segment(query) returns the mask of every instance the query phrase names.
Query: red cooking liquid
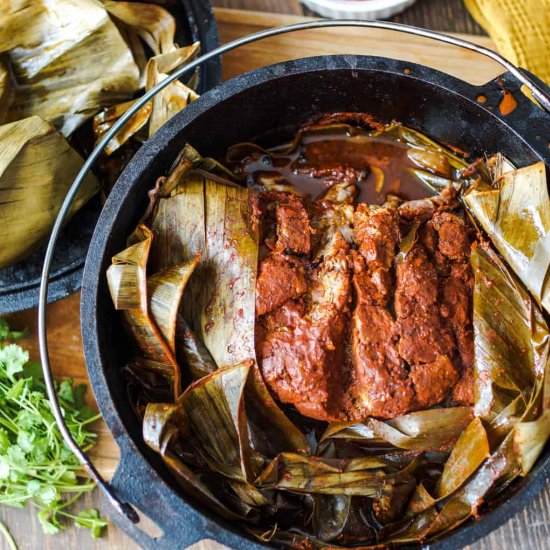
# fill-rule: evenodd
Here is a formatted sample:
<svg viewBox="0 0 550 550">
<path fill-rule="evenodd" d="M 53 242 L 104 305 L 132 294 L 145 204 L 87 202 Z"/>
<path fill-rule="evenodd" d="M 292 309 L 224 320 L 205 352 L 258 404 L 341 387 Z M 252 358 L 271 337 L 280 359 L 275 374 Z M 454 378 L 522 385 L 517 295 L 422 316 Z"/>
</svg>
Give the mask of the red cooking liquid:
<svg viewBox="0 0 550 550">
<path fill-rule="evenodd" d="M 433 194 L 408 170 L 416 165 L 407 157 L 408 145 L 396 139 L 386 136 L 370 136 L 366 132 L 329 129 L 325 132 L 313 132 L 304 134 L 298 147 L 288 153 L 292 144 L 288 143 L 272 149 L 266 154 L 253 154 L 241 165 L 249 184 L 253 184 L 260 175 L 279 175 L 313 200 L 334 183 L 338 173 L 344 170 L 358 175 L 354 182 L 360 190 L 358 202 L 381 204 L 389 193 L 397 195 L 406 200 L 422 198 Z"/>
</svg>

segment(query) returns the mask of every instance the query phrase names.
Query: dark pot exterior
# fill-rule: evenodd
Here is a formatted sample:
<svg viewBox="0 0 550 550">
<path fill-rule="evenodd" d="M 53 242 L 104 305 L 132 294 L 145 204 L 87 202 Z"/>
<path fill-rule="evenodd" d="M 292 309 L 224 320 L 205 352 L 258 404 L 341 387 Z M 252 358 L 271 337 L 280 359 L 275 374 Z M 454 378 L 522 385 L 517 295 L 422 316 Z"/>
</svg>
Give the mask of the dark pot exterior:
<svg viewBox="0 0 550 550">
<path fill-rule="evenodd" d="M 112 518 L 144 548 L 167 549 L 181 548 L 208 537 L 238 550 L 264 547 L 181 494 L 161 460 L 143 444 L 139 423 L 130 407 L 121 370 L 127 355 L 126 339 L 109 295 L 105 273 L 113 255 L 125 248 L 126 238 L 138 221 L 147 204 L 147 192 L 159 176 L 166 173 L 184 144 L 189 142 L 205 156 L 221 157 L 229 145 L 261 137 L 266 144 L 270 142 L 270 132 L 286 129 L 290 135 L 309 116 L 319 113 L 345 111 L 367 112 L 382 120 L 398 120 L 423 132 L 438 140 L 458 147 L 476 156 L 501 152 L 519 166 L 543 159 L 550 166 L 550 117 L 519 92 L 519 85 L 507 74 L 502 75 L 502 84 L 515 95 L 519 106 L 509 116 L 502 116 L 497 109 L 503 93 L 497 81 L 476 87 L 429 68 L 383 58 L 355 56 L 328 56 L 292 61 L 256 70 L 231 80 L 207 93 L 171 120 L 139 150 L 117 182 L 102 211 L 87 258 L 82 289 L 82 331 L 89 376 L 101 411 L 121 450 L 121 461 L 112 483 L 120 497 L 142 510 L 162 528 L 164 535 L 156 539 L 151 538 L 119 516 Z M 550 451 L 547 447 L 528 478 L 514 485 L 497 506 L 430 546 L 435 549 L 456 549 L 464 547 L 501 525 L 522 508 L 545 487 L 550 471 Z M 475 99 L 482 94 L 488 99 L 482 105 Z"/>
</svg>

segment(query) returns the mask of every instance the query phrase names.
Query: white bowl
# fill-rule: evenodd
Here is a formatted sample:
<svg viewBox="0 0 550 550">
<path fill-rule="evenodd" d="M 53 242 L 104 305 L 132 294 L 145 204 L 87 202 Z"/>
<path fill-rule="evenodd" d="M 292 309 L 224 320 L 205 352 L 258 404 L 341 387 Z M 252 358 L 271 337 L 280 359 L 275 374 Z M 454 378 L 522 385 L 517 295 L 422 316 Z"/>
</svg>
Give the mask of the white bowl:
<svg viewBox="0 0 550 550">
<path fill-rule="evenodd" d="M 388 18 L 402 11 L 413 4 L 416 0 L 309 0 L 301 0 L 305 5 L 319 14 L 323 17 L 341 19 L 383 19 Z"/>
</svg>

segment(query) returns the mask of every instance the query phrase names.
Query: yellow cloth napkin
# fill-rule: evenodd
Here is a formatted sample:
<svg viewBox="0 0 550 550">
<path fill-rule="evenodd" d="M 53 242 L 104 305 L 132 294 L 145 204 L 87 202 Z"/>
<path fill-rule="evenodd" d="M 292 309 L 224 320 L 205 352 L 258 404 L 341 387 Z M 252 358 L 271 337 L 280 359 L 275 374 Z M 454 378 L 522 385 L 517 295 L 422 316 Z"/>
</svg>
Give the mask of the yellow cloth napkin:
<svg viewBox="0 0 550 550">
<path fill-rule="evenodd" d="M 500 53 L 510 61 L 517 65 L 527 69 L 550 85 L 550 0 L 465 0 L 465 4 L 475 19 L 488 33 L 495 43 Z"/>
</svg>

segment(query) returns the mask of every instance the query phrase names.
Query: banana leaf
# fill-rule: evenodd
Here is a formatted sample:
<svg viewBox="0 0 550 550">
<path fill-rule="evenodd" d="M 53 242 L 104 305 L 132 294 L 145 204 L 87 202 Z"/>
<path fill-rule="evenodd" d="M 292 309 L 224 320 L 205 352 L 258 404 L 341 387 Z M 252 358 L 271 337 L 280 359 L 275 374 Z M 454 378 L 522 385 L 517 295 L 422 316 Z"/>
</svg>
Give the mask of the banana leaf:
<svg viewBox="0 0 550 550">
<path fill-rule="evenodd" d="M 485 461 L 463 488 L 447 500 L 437 515 L 430 530 L 431 538 L 442 535 L 460 525 L 471 516 L 476 514 L 479 507 L 491 489 L 504 475 L 517 475 L 518 467 L 514 457 L 511 442 L 511 436 L 508 436 L 498 449 Z"/>
<path fill-rule="evenodd" d="M 0 269 L 22 259 L 47 237 L 63 200 L 73 180 L 83 164 L 83 159 L 51 125 L 36 115 L 19 121 L 0 126 L 0 218 L 2 222 L 0 229 Z M 93 175 L 89 173 L 70 211 L 71 216 L 80 208 L 97 192 L 98 182 Z"/>
<path fill-rule="evenodd" d="M 200 256 L 196 257 L 176 266 L 161 271 L 147 278 L 147 290 L 151 315 L 155 321 L 164 339 L 169 346 L 171 351 L 175 354 L 176 350 L 176 325 L 179 306 L 185 287 L 197 264 L 200 260 Z"/>
<path fill-rule="evenodd" d="M 257 363 L 254 362 L 250 379 L 250 384 L 247 388 L 249 429 L 252 437 L 256 436 L 255 441 L 259 449 L 268 457 L 272 457 L 283 451 L 307 454 L 312 453 L 312 447 L 305 434 L 294 424 L 290 420 L 282 411 L 271 395 L 264 382 Z M 261 438 L 257 436 L 258 432 L 262 434 Z"/>
<path fill-rule="evenodd" d="M 138 111 L 110 141 L 105 149 L 105 153 L 109 155 L 116 151 L 132 137 L 137 135 L 143 127 L 148 126 L 147 135 L 142 138 L 150 137 L 166 122 L 174 115 L 199 97 L 192 89 L 177 80 L 172 83 Z M 145 91 L 148 91 L 166 78 L 169 73 L 190 62 L 199 52 L 200 44 L 197 42 L 190 46 L 170 49 L 166 52 L 150 58 L 144 70 L 145 80 Z M 138 100 L 134 100 L 113 106 L 97 114 L 94 118 L 93 129 L 96 142 L 100 140 L 103 134 Z"/>
<path fill-rule="evenodd" d="M 160 6 L 152 3 L 142 3 L 119 1 L 101 0 L 102 5 L 116 21 L 120 23 L 139 36 L 155 55 L 172 51 L 176 47 L 174 43 L 176 28 L 176 23 L 173 16 L 167 10 Z"/>
<path fill-rule="evenodd" d="M 181 417 L 181 410 L 176 404 L 156 404 L 150 403 L 147 407 L 145 417 L 143 421 L 143 435 L 145 443 L 160 455 L 186 493 L 192 496 L 224 517 L 233 520 L 244 519 L 231 510 L 215 496 L 211 490 L 185 464 L 177 454 L 177 439 L 181 431 L 184 421 Z"/>
<path fill-rule="evenodd" d="M 444 497 L 458 489 L 478 468 L 490 455 L 489 441 L 484 427 L 480 419 L 477 416 L 464 431 L 454 446 L 452 451 L 447 461 L 442 475 L 438 483 L 436 491 L 438 498 Z"/>
<path fill-rule="evenodd" d="M 434 506 L 436 499 L 434 499 L 426 489 L 422 482 L 417 485 L 417 486 L 409 503 L 406 511 L 404 515 L 405 519 L 417 516 L 420 513 Z"/>
<path fill-rule="evenodd" d="M 136 112 L 124 126 L 109 142 L 104 150 L 107 155 L 111 154 L 127 142 L 130 138 L 138 133 L 148 122 L 151 115 L 152 103 L 148 102 Z M 97 143 L 111 127 L 137 100 L 133 100 L 115 105 L 108 108 L 94 116 L 93 123 L 93 131 Z"/>
<path fill-rule="evenodd" d="M 229 485 L 241 502 L 251 510 L 260 507 L 273 505 L 272 499 L 268 497 L 270 493 L 266 491 L 262 492 L 249 483 L 246 483 L 230 480 Z"/>
<path fill-rule="evenodd" d="M 519 422 L 513 424 L 512 436 L 513 440 L 513 448 L 516 459 L 521 469 L 520 475 L 527 475 L 540 455 L 550 436 L 550 359 L 548 355 L 548 333 L 542 346 L 546 345 L 542 362 L 543 368 L 539 368 L 536 374 L 537 380 L 531 400 Z"/>
<path fill-rule="evenodd" d="M 217 366 L 210 354 L 202 342 L 189 327 L 183 316 L 179 314 L 177 320 L 177 335 L 176 339 L 177 345 L 177 351 L 178 360 L 181 356 L 181 362 L 185 364 L 192 379 L 197 380 L 217 370 Z"/>
<path fill-rule="evenodd" d="M 170 174 L 158 182 L 154 202 L 147 220 L 157 236 L 151 249 L 150 268 L 154 271 L 174 265 L 201 252 L 201 259 L 186 288 L 181 309 L 186 327 L 187 339 L 181 340 L 179 352 L 185 359 L 193 378 L 211 371 L 214 364 L 218 367 L 254 359 L 255 285 L 258 245 L 258 231 L 252 215 L 251 191 L 237 186 L 227 179 L 233 174 L 211 159 L 204 159 L 191 147 L 187 145 L 175 163 Z M 311 448 L 306 438 L 284 415 L 267 390 L 255 361 L 247 391 L 247 411 L 251 431 L 256 432 L 255 426 L 262 425 L 268 435 L 266 453 L 272 457 L 282 450 L 307 453 Z M 216 244 L 212 237 L 220 234 L 216 227 L 223 227 L 223 243 Z M 230 270 L 225 268 L 228 258 L 235 259 Z M 209 324 L 208 316 L 217 317 L 216 322 Z"/>
<path fill-rule="evenodd" d="M 475 219 L 485 231 L 496 248 L 542 307 L 550 313 L 550 283 L 548 277 L 550 262 L 550 201 L 548 193 L 545 165 L 541 162 L 516 170 L 497 169 L 492 185 L 480 180 L 463 194 L 464 201 Z"/>
<path fill-rule="evenodd" d="M 223 368 L 198 380 L 189 386 L 178 401 L 188 429 L 185 439 L 189 445 L 193 446 L 210 468 L 233 480 L 242 481 L 249 481 L 255 478 L 263 464 L 263 458 L 250 447 L 244 402 L 245 386 L 252 364 L 252 360 L 235 365 Z"/>
<path fill-rule="evenodd" d="M 411 128 L 399 123 L 393 123 L 393 124 L 381 130 L 376 131 L 374 135 L 392 135 L 403 141 L 415 149 L 411 152 L 413 159 L 417 165 L 443 175 L 452 175 L 448 170 L 446 163 L 452 168 L 456 170 L 465 170 L 468 166 L 467 161 L 449 148 L 433 140 L 427 136 Z"/>
<path fill-rule="evenodd" d="M 385 495 L 389 495 L 394 491 L 397 484 L 404 483 L 414 485 L 415 479 L 407 471 L 388 474 L 381 469 L 388 464 L 375 458 L 355 459 L 346 461 L 336 460 L 330 460 L 290 453 L 282 453 L 273 460 L 256 480 L 258 486 L 267 489 L 277 489 L 301 493 L 333 495 L 363 496 L 378 499 Z"/>
<path fill-rule="evenodd" d="M 398 253 L 396 257 L 396 263 L 401 264 L 406 258 L 408 254 L 412 249 L 418 239 L 418 230 L 420 226 L 420 222 L 416 219 L 406 234 L 401 240 Z"/>
<path fill-rule="evenodd" d="M 518 422 L 514 427 L 513 432 L 513 442 L 516 458 L 521 468 L 521 476 L 527 475 L 534 465 L 546 445 L 550 432 L 550 412 L 547 404 L 539 418 L 535 420 Z M 550 394 L 547 387 L 549 383 L 545 380 L 545 394 L 544 402 L 548 404 L 548 397 Z"/>
<path fill-rule="evenodd" d="M 128 383 L 127 388 L 128 396 L 131 404 L 133 405 L 134 411 L 140 419 L 143 419 L 146 407 L 150 403 L 168 403 L 174 399 L 174 393 L 172 387 L 173 370 L 172 366 L 145 359 L 139 356 L 135 356 L 124 366 L 123 370 Z"/>
<path fill-rule="evenodd" d="M 183 308 L 184 316 L 190 327 L 203 342 L 218 366 L 231 365 L 254 358 L 255 287 L 259 237 L 251 203 L 252 191 L 241 187 L 219 183 L 197 172 L 191 172 L 186 175 L 169 197 L 160 199 L 150 226 L 160 235 L 152 254 L 158 264 L 171 265 L 202 251 L 202 257 L 191 280 Z"/>
<path fill-rule="evenodd" d="M 8 69 L 0 59 L 0 124 L 4 123 L 7 117 L 9 105 L 10 105 L 13 93 L 13 89 Z"/>
<path fill-rule="evenodd" d="M 139 89 L 139 70 L 132 57 L 132 53 L 105 9 L 95 0 L 37 0 L 21 8 L 20 4 L 13 4 L 0 15 L 0 52 L 7 53 L 15 88 L 15 93 L 9 109 L 8 122 L 36 115 L 52 123 L 63 135 L 68 136 L 86 120 L 104 107 L 130 98 Z M 71 21 L 63 26 L 59 21 Z"/>
<path fill-rule="evenodd" d="M 446 156 L 441 152 L 432 148 L 428 148 L 424 145 L 421 147 L 411 147 L 407 152 L 407 157 L 418 167 L 429 172 L 439 174 L 444 177 L 451 178 L 452 176 L 452 168 Z"/>
<path fill-rule="evenodd" d="M 342 546 L 337 544 L 333 541 L 326 542 L 319 539 L 310 534 L 305 534 L 296 529 L 288 531 L 281 529 L 276 524 L 273 528 L 268 530 L 254 529 L 249 528 L 248 531 L 261 542 L 284 547 L 299 549 L 304 548 L 308 550 L 334 550 L 340 548 L 347 548 L 347 546 Z M 374 543 L 371 545 L 352 546 L 357 550 L 382 550 L 380 544 Z"/>
<path fill-rule="evenodd" d="M 487 458 L 463 487 L 446 498 L 437 500 L 432 498 L 424 487 L 419 485 L 412 499 L 404 519 L 392 525 L 386 526 L 380 534 L 387 543 L 397 544 L 416 543 L 437 539 L 449 531 L 457 527 L 472 516 L 477 514 L 478 509 L 483 503 L 486 496 L 501 477 L 513 471 L 517 473 L 517 464 L 509 453 L 509 447 L 510 436 L 489 458 Z"/>
<path fill-rule="evenodd" d="M 167 121 L 191 102 L 198 98 L 197 94 L 189 87 L 178 81 L 174 81 L 152 99 L 153 106 L 149 126 L 149 138 Z M 151 58 L 148 63 L 146 70 L 146 91 L 151 89 L 167 77 L 169 73 L 192 61 L 198 55 L 200 48 L 200 42 Z"/>
<path fill-rule="evenodd" d="M 356 547 L 359 543 L 363 549 L 370 542 L 375 543 L 377 520 L 372 517 L 373 511 L 368 499 L 361 497 L 353 497 L 338 495 L 313 495 L 313 515 L 311 525 L 314 536 L 302 542 L 306 545 L 308 541 L 311 548 L 323 547 L 330 542 L 330 548 L 348 546 Z"/>
<path fill-rule="evenodd" d="M 429 189 L 434 193 L 440 193 L 444 189 L 450 186 L 457 188 L 461 187 L 461 182 L 457 181 L 453 181 L 453 179 L 447 177 L 434 174 L 428 171 L 416 168 L 412 168 L 408 170 L 417 178 Z"/>
<path fill-rule="evenodd" d="M 415 412 L 387 421 L 370 418 L 364 422 L 356 424 L 348 423 L 333 423 L 328 426 L 321 439 L 322 442 L 328 438 L 342 438 L 375 443 L 388 443 L 401 449 L 425 451 L 429 450 L 442 451 L 450 450 L 471 420 L 473 412 L 471 407 L 456 407 L 452 408 L 432 409 Z"/>
<path fill-rule="evenodd" d="M 348 520 L 351 511 L 352 497 L 347 495 L 315 495 L 314 500 L 313 519 L 313 528 L 317 538 L 324 542 L 329 542 L 335 539 L 342 534 Z"/>
<path fill-rule="evenodd" d="M 146 227 L 141 227 L 143 238 L 113 258 L 113 262 L 107 271 L 107 279 L 115 308 L 124 312 L 124 324 L 145 359 L 171 367 L 173 390 L 176 399 L 181 392 L 181 379 L 180 370 L 176 357 L 175 340 L 177 315 L 184 288 L 199 260 L 198 256 L 171 268 L 167 268 L 147 278 L 147 266 L 153 235 Z"/>
<path fill-rule="evenodd" d="M 475 372 L 476 415 L 490 419 L 490 412 L 499 412 L 520 395 L 526 404 L 531 402 L 544 376 L 549 350 L 549 338 L 548 327 L 538 307 L 523 286 L 490 248 L 479 245 L 472 253 L 471 262 L 475 278 L 473 308 Z"/>
</svg>

